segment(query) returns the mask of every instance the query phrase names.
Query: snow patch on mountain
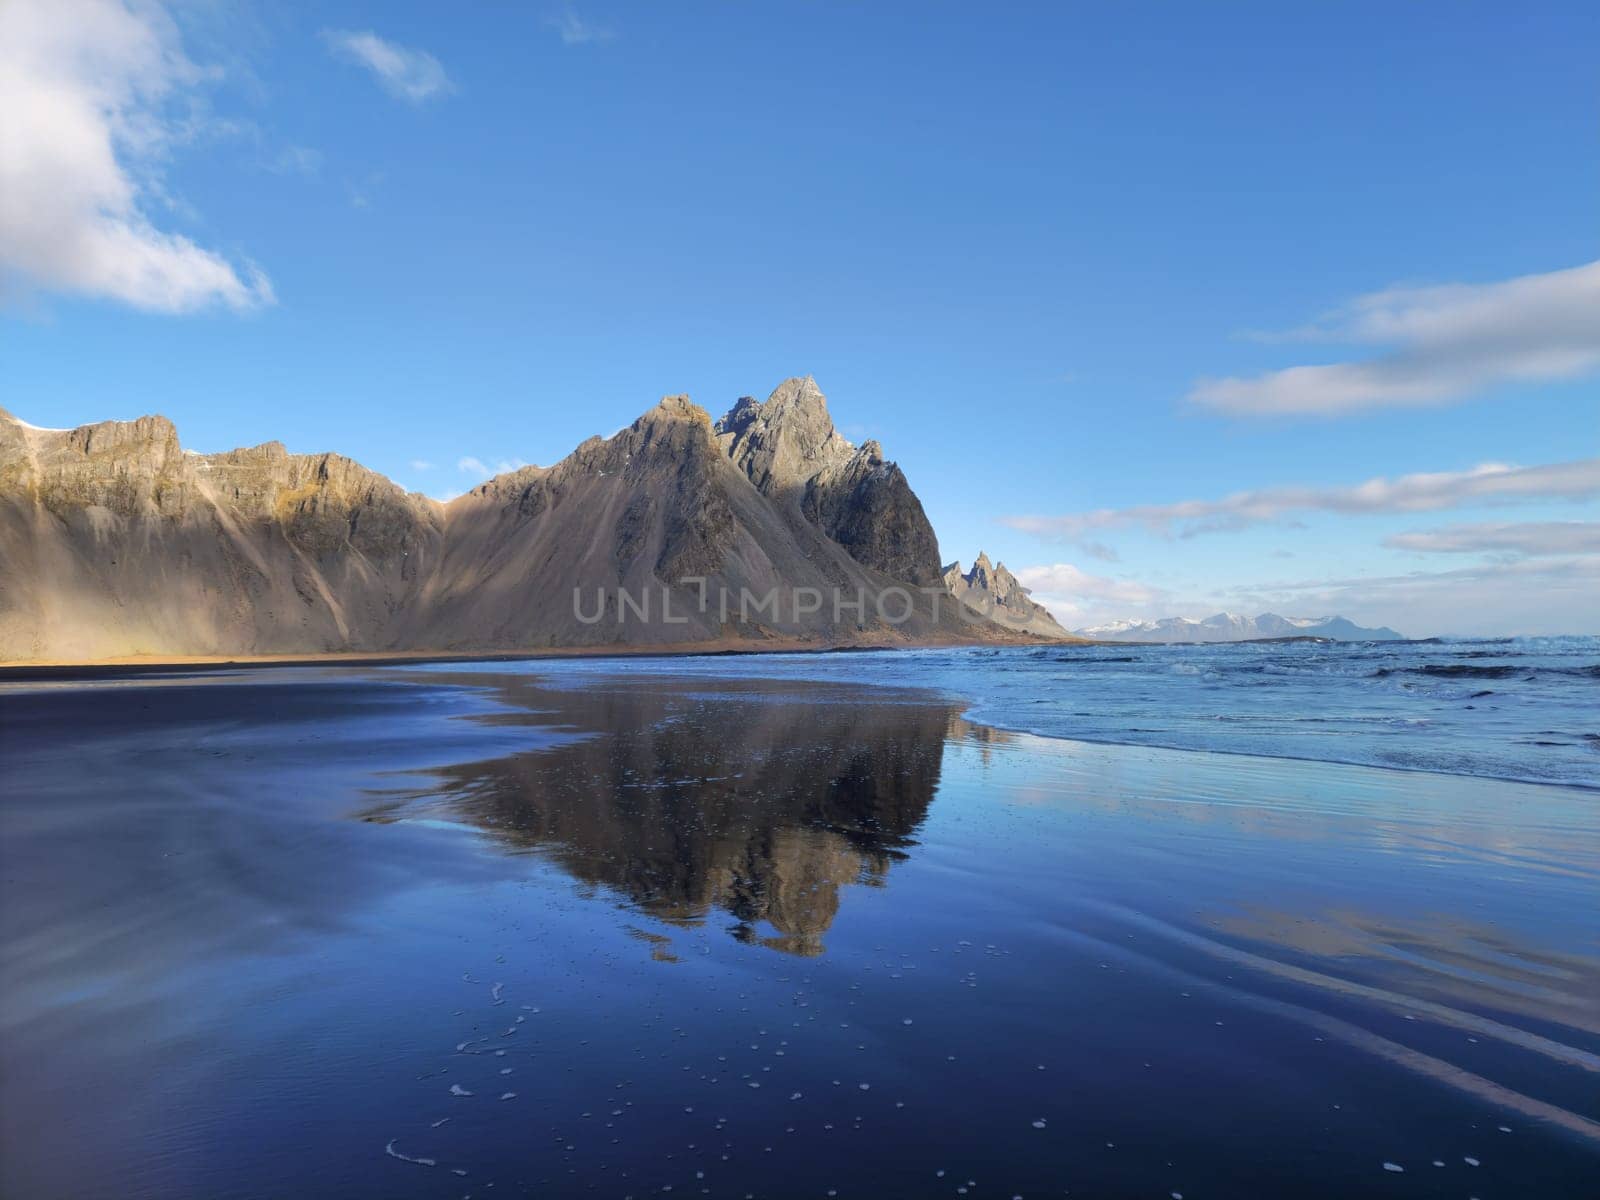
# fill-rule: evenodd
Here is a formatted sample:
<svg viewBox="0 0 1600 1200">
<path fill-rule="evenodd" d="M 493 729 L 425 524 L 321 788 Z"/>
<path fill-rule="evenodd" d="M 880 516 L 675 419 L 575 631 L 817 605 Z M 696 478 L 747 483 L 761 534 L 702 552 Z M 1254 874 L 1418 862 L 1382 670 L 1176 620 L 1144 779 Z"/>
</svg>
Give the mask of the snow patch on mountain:
<svg viewBox="0 0 1600 1200">
<path fill-rule="evenodd" d="M 1288 617 L 1267 613 L 1252 617 L 1223 612 L 1203 619 L 1176 617 L 1153 621 L 1120 619 L 1073 631 L 1078 636 L 1097 640 L 1202 643 L 1239 641 L 1286 637 L 1320 637 L 1343 641 L 1403 640 L 1403 635 L 1387 627 L 1368 628 L 1357 625 L 1342 616 Z"/>
</svg>

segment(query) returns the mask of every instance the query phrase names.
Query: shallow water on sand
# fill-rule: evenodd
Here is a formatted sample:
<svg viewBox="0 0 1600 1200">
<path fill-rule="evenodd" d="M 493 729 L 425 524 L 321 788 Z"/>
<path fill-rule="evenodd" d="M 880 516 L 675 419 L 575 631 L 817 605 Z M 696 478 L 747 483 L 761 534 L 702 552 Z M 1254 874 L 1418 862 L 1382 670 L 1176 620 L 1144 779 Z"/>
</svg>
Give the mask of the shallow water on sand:
<svg viewBox="0 0 1600 1200">
<path fill-rule="evenodd" d="M 0 1195 L 33 1197 L 826 1196 L 1591 1196 L 1600 1170 L 1600 806 L 1589 791 L 1445 775 L 1045 739 L 977 726 L 937 695 L 834 683 L 641 673 L 615 666 L 574 671 L 261 670 L 8 687 L 0 692 Z"/>
</svg>

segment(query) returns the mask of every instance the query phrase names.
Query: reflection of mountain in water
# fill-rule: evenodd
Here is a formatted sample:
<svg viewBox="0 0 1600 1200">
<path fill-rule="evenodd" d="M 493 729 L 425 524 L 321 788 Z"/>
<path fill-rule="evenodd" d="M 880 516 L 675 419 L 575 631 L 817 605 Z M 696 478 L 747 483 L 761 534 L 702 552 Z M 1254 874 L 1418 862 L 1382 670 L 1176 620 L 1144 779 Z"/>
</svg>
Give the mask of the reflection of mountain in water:
<svg viewBox="0 0 1600 1200">
<path fill-rule="evenodd" d="M 596 682 L 583 691 L 553 691 L 503 678 L 492 680 L 500 698 L 556 724 L 595 734 L 540 751 L 438 769 L 450 815 L 489 831 L 510 850 L 539 850 L 581 881 L 613 889 L 661 920 L 695 922 L 717 907 L 736 917 L 735 935 L 798 954 L 818 955 L 846 884 L 883 885 L 891 862 L 904 856 L 937 788 L 944 740 L 954 714 L 950 706 L 925 702 L 867 704 L 831 702 L 825 685 L 794 686 L 662 681 L 643 691 L 638 681 Z"/>
</svg>

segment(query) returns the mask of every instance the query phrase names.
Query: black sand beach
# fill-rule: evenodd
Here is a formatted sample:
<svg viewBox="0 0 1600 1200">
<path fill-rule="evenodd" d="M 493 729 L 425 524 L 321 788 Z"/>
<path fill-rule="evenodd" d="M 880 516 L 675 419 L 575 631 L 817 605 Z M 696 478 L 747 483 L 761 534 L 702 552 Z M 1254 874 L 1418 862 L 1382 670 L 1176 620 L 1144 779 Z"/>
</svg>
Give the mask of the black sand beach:
<svg viewBox="0 0 1600 1200">
<path fill-rule="evenodd" d="M 931 693 L 804 682 L 632 676 L 354 667 L 188 672 L 13 684 L 1 691 L 0 1193 L 16 1197 L 903 1196 L 1590 1196 L 1600 1171 L 1600 947 L 1600 809 L 1573 788 L 1045 739 L 986 729 Z"/>
</svg>

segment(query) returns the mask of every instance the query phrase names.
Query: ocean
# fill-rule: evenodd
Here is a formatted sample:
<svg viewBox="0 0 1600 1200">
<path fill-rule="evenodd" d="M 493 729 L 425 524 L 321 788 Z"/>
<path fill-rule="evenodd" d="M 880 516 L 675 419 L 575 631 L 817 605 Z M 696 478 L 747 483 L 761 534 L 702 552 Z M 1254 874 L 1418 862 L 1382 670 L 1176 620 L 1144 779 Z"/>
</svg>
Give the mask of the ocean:
<svg viewBox="0 0 1600 1200">
<path fill-rule="evenodd" d="M 1313 760 L 1600 788 L 1600 636 L 1341 643 L 1297 641 L 1194 645 L 1090 645 L 906 650 L 880 654 L 789 654 L 641 660 L 629 672 L 826 680 L 928 688 L 967 706 L 970 719 L 1050 737 Z M 579 660 L 546 668 L 554 679 L 614 671 L 605 660 Z"/>
<path fill-rule="evenodd" d="M 587 1197 L 1483 1197 L 1591 1198 L 1600 1172 L 1600 817 L 1593 639 L 1332 646 L 1102 647 L 100 673 L 0 685 L 0 1194 L 33 1200 Z"/>
</svg>

